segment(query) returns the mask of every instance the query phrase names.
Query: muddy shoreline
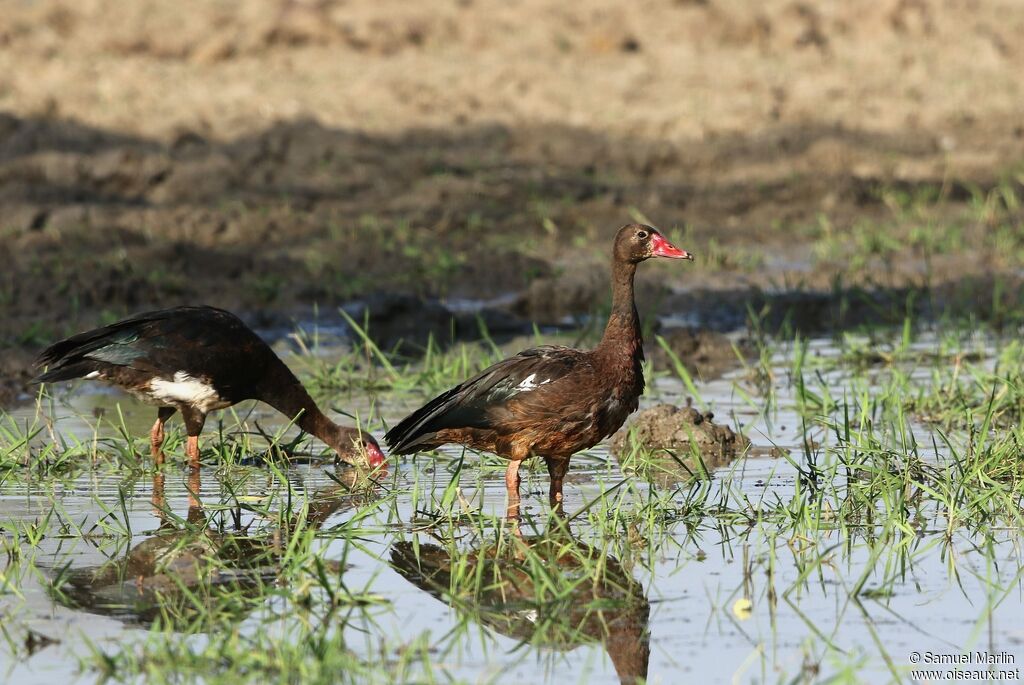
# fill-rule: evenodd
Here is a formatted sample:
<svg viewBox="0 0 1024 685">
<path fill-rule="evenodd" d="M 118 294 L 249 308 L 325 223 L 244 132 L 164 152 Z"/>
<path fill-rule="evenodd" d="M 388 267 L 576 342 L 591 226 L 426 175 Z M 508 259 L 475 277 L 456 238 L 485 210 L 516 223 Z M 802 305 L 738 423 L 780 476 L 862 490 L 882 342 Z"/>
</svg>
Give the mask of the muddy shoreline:
<svg viewBox="0 0 1024 685">
<path fill-rule="evenodd" d="M 740 365 L 737 353 L 751 359 L 754 354 L 751 334 L 822 336 L 849 330 L 876 330 L 901 327 L 908 316 L 918 328 L 942 322 L 971 320 L 997 331 L 1013 331 L 1023 323 L 1013 307 L 1024 294 L 1024 280 L 1015 274 L 999 274 L 989 277 L 969 277 L 945 284 L 889 289 L 853 288 L 829 291 L 794 290 L 770 292 L 754 287 L 743 290 L 698 290 L 659 293 L 657 307 L 641 305 L 648 332 L 644 350 L 659 368 L 672 368 L 673 360 L 654 336 L 661 337 L 694 377 L 707 382 Z M 324 309 L 303 304 L 236 311 L 270 342 L 282 341 L 298 329 L 350 330 L 339 310 L 366 326 L 370 336 L 381 349 L 399 358 L 416 359 L 431 341 L 442 349 L 454 343 L 482 341 L 482 330 L 496 343 L 531 334 L 537 324 L 546 332 L 575 331 L 582 335 L 599 326 L 606 301 L 595 277 L 593 290 L 577 294 L 581 307 L 551 307 L 557 297 L 545 301 L 545 310 L 535 311 L 530 307 L 536 288 L 486 301 L 452 301 L 411 294 L 377 293 Z M 50 342 L 39 334 L 4 346 L 0 362 L 0 408 L 31 398 L 34 355 Z M 99 317 L 96 325 L 111 318 L 109 310 L 87 310 L 78 317 L 84 327 L 89 315 Z"/>
<path fill-rule="evenodd" d="M 206 303 L 233 309 L 258 328 L 281 326 L 363 300 L 412 296 L 448 304 L 504 297 L 494 324 L 582 322 L 607 307 L 607 245 L 616 227 L 637 218 L 655 223 L 699 259 L 685 268 L 654 264 L 640 272 L 640 308 L 666 324 L 723 332 L 744 328 L 753 311 L 765 326 L 826 332 L 865 324 L 887 324 L 909 312 L 929 320 L 959 314 L 1004 324 L 1024 269 L 1024 120 L 1020 109 L 1023 14 L 1018 8 L 911 2 L 855 2 L 829 8 L 772 0 L 753 10 L 731 2 L 655 2 L 642 8 L 598 0 L 569 9 L 531 0 L 512 6 L 480 0 L 443 5 L 269 1 L 226 12 L 220 3 L 190 0 L 182 12 L 154 2 L 39 0 L 10 6 L 0 36 L 0 321 L 0 407 L 21 389 L 32 354 L 57 338 L 143 310 L 185 303 Z M 420 322 L 384 310 L 385 326 L 411 334 Z M 444 312 L 428 304 L 429 327 L 443 326 Z"/>
<path fill-rule="evenodd" d="M 912 182 L 881 171 L 865 175 L 837 165 L 812 176 L 794 171 L 807 164 L 807 145 L 793 146 L 787 135 L 852 146 L 865 140 L 840 129 L 772 132 L 757 153 L 776 160 L 775 179 L 719 180 L 700 170 L 701 145 L 677 148 L 667 157 L 643 141 L 557 126 L 487 126 L 460 132 L 420 130 L 397 135 L 372 135 L 332 128 L 310 118 L 276 124 L 261 133 L 224 141 L 186 131 L 167 141 L 106 131 L 57 117 L 0 116 L 0 257 L 7 266 L 0 278 L 0 407 L 24 393 L 32 356 L 52 340 L 146 309 L 199 302 L 229 308 L 260 329 L 287 327 L 316 317 L 334 321 L 337 308 L 370 316 L 388 349 L 401 341 L 421 346 L 430 332 L 469 341 L 480 331 L 474 313 L 482 311 L 487 328 L 499 336 L 548 325 L 581 326 L 607 308 L 607 237 L 623 222 L 645 218 L 667 230 L 672 239 L 698 255 L 693 265 L 651 265 L 638 276 L 638 305 L 644 317 L 667 330 L 679 327 L 721 333 L 747 328 L 820 334 L 866 325 L 900 325 L 907 314 L 920 323 L 956 316 L 1011 326 L 1024 264 L 1024 189 L 1013 167 L 955 178 L 942 175 L 941 154 L 883 138 L 867 148 L 879 158 L 910 154 L 931 169 Z M 738 141 L 716 147 L 723 179 L 752 159 Z M 616 154 L 645 150 L 655 162 L 639 165 Z M 567 136 L 577 143 L 572 157 L 559 144 Z M 920 226 L 933 226 L 923 243 Z"/>
</svg>

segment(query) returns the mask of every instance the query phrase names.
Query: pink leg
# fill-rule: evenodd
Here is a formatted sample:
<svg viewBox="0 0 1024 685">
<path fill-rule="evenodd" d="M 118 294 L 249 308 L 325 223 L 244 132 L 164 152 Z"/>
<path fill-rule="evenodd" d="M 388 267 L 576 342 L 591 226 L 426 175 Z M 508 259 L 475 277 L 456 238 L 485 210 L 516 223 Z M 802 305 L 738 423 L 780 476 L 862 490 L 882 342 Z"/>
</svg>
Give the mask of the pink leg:
<svg viewBox="0 0 1024 685">
<path fill-rule="evenodd" d="M 188 436 L 187 439 L 186 450 L 186 454 L 189 460 L 189 465 L 193 471 L 198 471 L 200 467 L 200 455 L 198 441 L 198 436 Z"/>
<path fill-rule="evenodd" d="M 150 430 L 151 455 L 157 468 L 164 464 L 164 454 L 162 448 L 165 438 L 165 433 L 164 429 L 166 421 L 174 414 L 175 409 L 171 407 L 161 407 L 158 411 L 158 418 Z"/>
<path fill-rule="evenodd" d="M 519 518 L 520 496 L 519 490 L 521 479 L 518 472 L 521 464 L 521 460 L 511 460 L 506 470 L 505 479 L 508 503 L 506 515 L 510 518 Z"/>
<path fill-rule="evenodd" d="M 156 466 L 162 466 L 164 462 L 164 455 L 162 450 L 162 446 L 164 441 L 164 423 L 158 418 L 150 431 L 151 455 Z"/>
</svg>

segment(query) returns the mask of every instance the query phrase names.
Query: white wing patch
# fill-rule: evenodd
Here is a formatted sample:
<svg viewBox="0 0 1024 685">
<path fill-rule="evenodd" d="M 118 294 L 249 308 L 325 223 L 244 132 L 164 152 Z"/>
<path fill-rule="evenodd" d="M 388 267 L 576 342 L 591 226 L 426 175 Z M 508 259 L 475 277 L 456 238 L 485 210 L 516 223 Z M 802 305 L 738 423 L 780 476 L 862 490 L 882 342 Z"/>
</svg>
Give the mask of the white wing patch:
<svg viewBox="0 0 1024 685">
<path fill-rule="evenodd" d="M 516 386 L 515 390 L 521 392 L 535 389 L 540 386 L 551 382 L 552 379 L 546 379 L 536 380 L 536 373 L 532 373 L 525 378 Z"/>
<path fill-rule="evenodd" d="M 100 377 L 101 375 L 99 371 L 93 371 L 82 377 L 85 379 L 95 379 Z"/>
<path fill-rule="evenodd" d="M 213 410 L 230 406 L 230 402 L 224 401 L 210 384 L 204 381 L 193 377 L 182 371 L 177 371 L 172 380 L 160 378 L 153 378 L 149 383 L 150 394 L 153 399 L 166 405 L 189 405 L 205 413 Z"/>
</svg>

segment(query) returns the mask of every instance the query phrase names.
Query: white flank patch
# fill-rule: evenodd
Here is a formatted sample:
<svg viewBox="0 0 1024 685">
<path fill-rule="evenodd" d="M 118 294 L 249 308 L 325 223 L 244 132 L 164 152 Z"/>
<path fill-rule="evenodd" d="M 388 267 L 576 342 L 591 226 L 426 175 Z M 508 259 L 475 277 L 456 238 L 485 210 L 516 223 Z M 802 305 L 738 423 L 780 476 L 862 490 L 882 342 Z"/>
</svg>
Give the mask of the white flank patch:
<svg viewBox="0 0 1024 685">
<path fill-rule="evenodd" d="M 82 377 L 85 379 L 95 379 L 100 377 L 100 372 L 98 371 L 93 371 Z"/>
<path fill-rule="evenodd" d="M 540 386 L 551 382 L 551 379 L 546 379 L 535 381 L 536 375 L 537 374 L 533 373 L 521 381 L 516 387 L 516 390 L 521 391 L 527 391 L 532 390 Z"/>
<path fill-rule="evenodd" d="M 182 371 L 177 371 L 173 380 L 154 378 L 149 383 L 151 397 L 164 405 L 189 405 L 205 413 L 231 404 L 223 401 L 211 385 L 201 380 L 197 379 Z"/>
</svg>

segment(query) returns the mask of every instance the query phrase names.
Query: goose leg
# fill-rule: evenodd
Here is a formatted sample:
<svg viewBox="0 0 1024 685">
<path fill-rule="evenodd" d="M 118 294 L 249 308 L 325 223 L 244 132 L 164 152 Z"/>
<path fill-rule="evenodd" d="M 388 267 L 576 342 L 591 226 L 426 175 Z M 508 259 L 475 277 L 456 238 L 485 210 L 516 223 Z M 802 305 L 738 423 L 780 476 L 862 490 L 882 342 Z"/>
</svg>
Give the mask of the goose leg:
<svg viewBox="0 0 1024 685">
<path fill-rule="evenodd" d="M 198 436 L 193 436 L 191 435 L 187 437 L 186 450 L 186 456 L 188 456 L 190 468 L 195 469 L 200 469 L 200 453 L 198 443 Z"/>
<path fill-rule="evenodd" d="M 164 462 L 164 454 L 162 448 L 165 438 L 165 434 L 164 427 L 166 422 L 177 410 L 173 407 L 160 407 L 158 410 L 158 417 L 150 431 L 151 455 L 156 466 L 162 466 Z"/>
<path fill-rule="evenodd" d="M 517 498 L 519 494 L 520 478 L 518 471 L 521 464 L 521 460 L 511 460 L 506 470 L 505 479 L 506 488 L 510 493 L 514 492 Z"/>
<path fill-rule="evenodd" d="M 550 503 L 553 509 L 561 510 L 563 498 L 563 479 L 568 470 L 570 458 L 561 459 L 553 458 L 547 458 L 546 463 L 550 478 Z"/>
<path fill-rule="evenodd" d="M 202 516 L 202 507 L 199 498 L 201 483 L 200 475 L 201 471 L 199 445 L 198 440 L 206 419 L 205 414 L 190 407 L 181 407 L 182 414 L 187 432 L 186 452 L 189 462 L 190 473 L 188 482 L 189 490 L 189 521 L 195 516 Z"/>
<path fill-rule="evenodd" d="M 509 461 L 505 476 L 505 481 L 508 501 L 506 515 L 509 518 L 519 518 L 520 496 L 519 490 L 521 479 L 518 472 L 521 464 L 521 460 L 514 459 Z"/>
<path fill-rule="evenodd" d="M 206 416 L 203 413 L 190 408 L 182 408 L 182 413 L 185 424 L 187 436 L 186 451 L 190 466 L 194 469 L 199 469 L 200 465 L 199 458 L 200 456 L 198 439 L 204 425 Z"/>
</svg>

